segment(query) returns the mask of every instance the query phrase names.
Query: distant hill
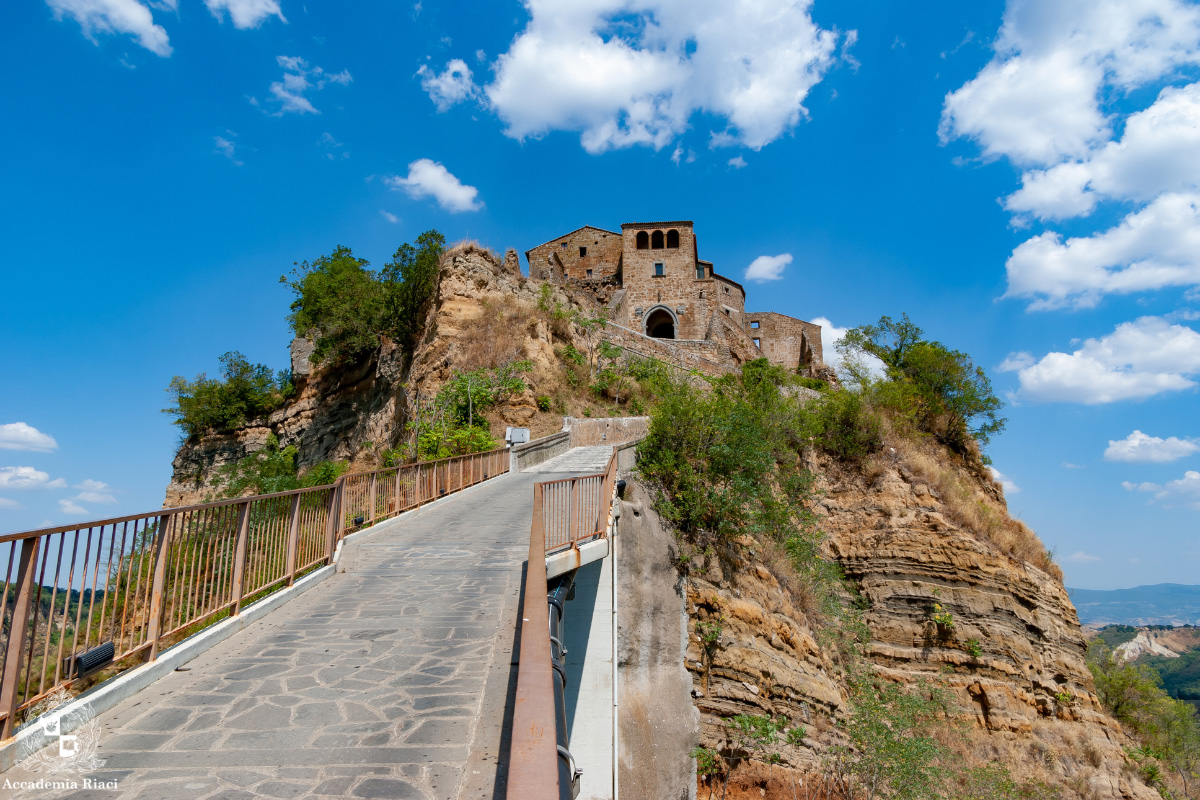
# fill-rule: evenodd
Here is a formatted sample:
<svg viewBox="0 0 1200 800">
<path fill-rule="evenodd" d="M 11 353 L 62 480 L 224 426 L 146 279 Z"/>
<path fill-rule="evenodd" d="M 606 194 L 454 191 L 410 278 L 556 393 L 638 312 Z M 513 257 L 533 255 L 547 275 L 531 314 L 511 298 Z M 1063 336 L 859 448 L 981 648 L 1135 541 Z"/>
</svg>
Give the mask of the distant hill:
<svg viewBox="0 0 1200 800">
<path fill-rule="evenodd" d="M 1139 626 L 1200 624 L 1200 586 L 1165 583 L 1117 590 L 1105 590 L 1067 589 L 1068 593 L 1077 610 L 1081 624 L 1096 626 L 1115 624 Z"/>
</svg>

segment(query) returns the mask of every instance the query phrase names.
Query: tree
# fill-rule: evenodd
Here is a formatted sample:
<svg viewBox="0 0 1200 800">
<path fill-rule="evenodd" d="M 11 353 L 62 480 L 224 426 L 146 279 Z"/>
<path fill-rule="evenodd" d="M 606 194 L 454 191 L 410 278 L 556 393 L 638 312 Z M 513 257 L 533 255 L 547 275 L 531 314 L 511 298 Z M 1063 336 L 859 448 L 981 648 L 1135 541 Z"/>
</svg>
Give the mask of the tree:
<svg viewBox="0 0 1200 800">
<path fill-rule="evenodd" d="M 230 351 L 220 357 L 222 380 L 210 379 L 202 372 L 191 382 L 181 376 L 173 377 L 167 389 L 174 405 L 162 411 L 175 417 L 174 422 L 182 428 L 188 436 L 198 436 L 209 430 L 229 430 L 243 425 L 246 421 L 263 416 L 280 407 L 291 392 L 290 374 L 284 370 L 276 374 L 264 364 L 250 364 L 244 355 L 237 351 Z"/>
<path fill-rule="evenodd" d="M 445 246 L 445 237 L 436 230 L 429 230 L 418 236 L 415 244 L 402 244 L 382 271 L 388 334 L 411 354 L 423 332 L 426 316 L 436 293 L 439 262 Z"/>
<path fill-rule="evenodd" d="M 368 269 L 369 261 L 354 256 L 350 248 L 338 245 L 332 254 L 315 259 L 311 264 L 306 261 L 293 270 L 290 282 L 284 275 L 279 281 L 288 284 L 296 295 L 288 320 L 297 336 L 315 339 L 314 361 L 349 362 L 376 348 L 383 328 L 384 292 L 376 274 Z"/>
<path fill-rule="evenodd" d="M 877 324 L 861 326 L 850 330 L 838 345 L 838 350 L 852 361 L 861 361 L 862 355 L 877 358 L 885 367 L 887 380 L 875 389 L 881 400 L 896 407 L 908 416 L 920 430 L 933 434 L 946 444 L 964 452 L 972 438 L 985 446 L 991 436 L 1003 430 L 1006 420 L 997 415 L 1004 404 L 995 394 L 985 371 L 974 363 L 966 353 L 950 349 L 938 342 L 924 339 L 924 333 L 904 314 L 898 322 L 884 315 Z M 859 375 L 860 382 L 869 382 L 864 375 Z"/>
</svg>

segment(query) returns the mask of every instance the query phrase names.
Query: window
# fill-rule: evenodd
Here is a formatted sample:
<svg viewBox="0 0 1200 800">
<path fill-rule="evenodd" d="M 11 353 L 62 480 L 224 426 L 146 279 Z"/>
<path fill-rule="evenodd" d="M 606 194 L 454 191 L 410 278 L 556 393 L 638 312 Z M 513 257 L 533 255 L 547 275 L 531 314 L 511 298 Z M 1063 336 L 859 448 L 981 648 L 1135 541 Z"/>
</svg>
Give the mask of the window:
<svg viewBox="0 0 1200 800">
<path fill-rule="evenodd" d="M 666 239 L 666 247 L 669 249 L 677 249 L 679 246 L 679 231 L 672 229 L 667 232 Z"/>
<path fill-rule="evenodd" d="M 704 297 L 704 291 L 700 291 L 699 294 L 699 299 L 703 299 Z"/>
<path fill-rule="evenodd" d="M 590 279 L 593 275 L 593 270 L 591 269 L 587 269 L 586 272 L 586 277 Z"/>
<path fill-rule="evenodd" d="M 725 294 L 729 294 L 729 290 L 730 291 L 728 287 L 724 287 L 724 292 Z"/>
<path fill-rule="evenodd" d="M 645 231 L 639 231 L 636 236 L 636 249 L 649 249 L 649 234 Z"/>
<path fill-rule="evenodd" d="M 759 347 L 761 350 L 761 343 L 759 338 L 754 338 L 753 341 L 756 347 Z"/>
<path fill-rule="evenodd" d="M 696 271 L 696 279 L 701 281 L 704 277 L 704 270 L 703 266 L 697 266 Z"/>
<path fill-rule="evenodd" d="M 654 263 L 654 275 L 657 277 L 662 277 L 665 275 L 664 270 L 664 265 L 662 262 Z"/>
<path fill-rule="evenodd" d="M 579 256 L 584 258 L 587 254 L 587 248 L 586 246 L 583 246 L 579 247 Z"/>
<path fill-rule="evenodd" d="M 566 242 L 561 243 L 561 249 L 567 249 L 568 247 L 568 243 Z"/>
<path fill-rule="evenodd" d="M 750 323 L 750 327 L 754 329 L 758 329 L 760 326 L 758 321 L 751 321 Z"/>
<path fill-rule="evenodd" d="M 651 238 L 651 249 L 664 249 L 664 237 L 662 231 L 654 231 Z"/>
</svg>

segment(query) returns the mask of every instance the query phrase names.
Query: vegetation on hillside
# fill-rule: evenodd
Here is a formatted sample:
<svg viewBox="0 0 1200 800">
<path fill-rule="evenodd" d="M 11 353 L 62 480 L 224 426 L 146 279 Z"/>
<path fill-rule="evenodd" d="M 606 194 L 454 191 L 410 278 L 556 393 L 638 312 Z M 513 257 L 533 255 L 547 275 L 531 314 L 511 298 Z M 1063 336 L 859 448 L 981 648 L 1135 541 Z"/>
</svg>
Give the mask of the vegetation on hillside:
<svg viewBox="0 0 1200 800">
<path fill-rule="evenodd" d="M 208 378 L 204 372 L 190 381 L 181 376 L 173 377 L 167 389 L 173 404 L 163 411 L 175 417 L 174 422 L 181 427 L 188 437 L 196 437 L 208 431 L 228 431 L 243 425 L 248 421 L 263 417 L 280 407 L 294 391 L 289 371 L 274 372 L 264 364 L 251 364 L 240 352 L 232 351 L 220 356 L 222 379 Z"/>
<path fill-rule="evenodd" d="M 213 500 L 289 491 L 300 488 L 333 484 L 348 467 L 347 462 L 324 461 L 301 473 L 296 463 L 298 449 L 296 444 L 281 448 L 277 437 L 271 433 L 263 449 L 250 454 L 234 463 L 219 468 L 213 482 L 217 489 Z"/>
</svg>

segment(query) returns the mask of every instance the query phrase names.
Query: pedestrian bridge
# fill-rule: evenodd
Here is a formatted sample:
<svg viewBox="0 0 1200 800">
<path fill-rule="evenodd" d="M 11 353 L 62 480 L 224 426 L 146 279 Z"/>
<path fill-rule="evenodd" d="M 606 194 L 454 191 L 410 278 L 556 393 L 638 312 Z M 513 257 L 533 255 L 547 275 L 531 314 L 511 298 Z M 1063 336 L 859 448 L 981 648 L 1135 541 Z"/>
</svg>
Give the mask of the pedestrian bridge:
<svg viewBox="0 0 1200 800">
<path fill-rule="evenodd" d="M 2 796 L 104 798 L 505 798 L 615 798 L 615 580 L 611 550 L 617 523 L 614 499 L 619 464 L 632 464 L 632 442 L 646 426 L 606 420 L 602 436 L 565 432 L 514 449 L 345 478 L 334 486 L 175 511 L 63 529 L 0 536 L 0 568 L 6 571 L 1 709 L 6 737 L 0 746 Z M 111 660 L 90 678 L 78 657 L 98 652 Z M 79 696 L 39 717 L 38 712 L 72 694 Z M 283 510 L 276 521 L 265 509 L 271 503 Z"/>
</svg>

